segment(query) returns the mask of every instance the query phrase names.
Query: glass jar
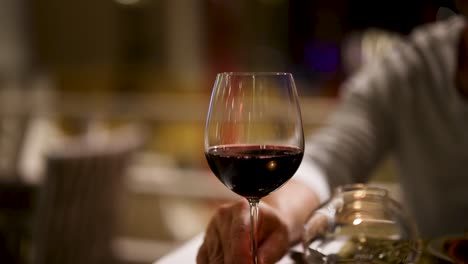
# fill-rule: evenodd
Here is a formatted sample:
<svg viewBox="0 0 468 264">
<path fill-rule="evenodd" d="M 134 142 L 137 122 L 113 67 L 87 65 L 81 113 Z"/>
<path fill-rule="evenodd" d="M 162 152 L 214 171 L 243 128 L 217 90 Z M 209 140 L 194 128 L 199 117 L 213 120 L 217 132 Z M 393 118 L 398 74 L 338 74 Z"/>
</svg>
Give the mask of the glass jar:
<svg viewBox="0 0 468 264">
<path fill-rule="evenodd" d="M 317 209 L 305 223 L 303 236 L 304 258 L 305 263 L 415 263 L 419 258 L 422 246 L 414 221 L 409 217 L 398 203 L 389 196 L 387 190 L 362 184 L 355 184 L 338 187 L 330 200 Z"/>
</svg>

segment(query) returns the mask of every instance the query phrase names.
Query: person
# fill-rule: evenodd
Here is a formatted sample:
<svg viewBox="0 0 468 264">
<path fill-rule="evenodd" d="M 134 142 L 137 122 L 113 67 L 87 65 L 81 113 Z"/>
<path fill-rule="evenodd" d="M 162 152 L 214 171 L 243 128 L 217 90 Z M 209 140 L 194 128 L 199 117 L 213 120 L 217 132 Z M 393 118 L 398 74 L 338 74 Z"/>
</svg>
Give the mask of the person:
<svg viewBox="0 0 468 264">
<path fill-rule="evenodd" d="M 422 237 L 428 239 L 443 235 L 465 232 L 468 228 L 468 29 L 464 14 L 468 14 L 468 1 L 458 0 L 456 5 L 460 14 L 441 21 L 421 25 L 383 57 L 367 63 L 342 85 L 343 96 L 337 110 L 331 117 L 330 121 L 307 141 L 303 161 L 295 176 L 281 188 L 263 199 L 261 203 L 257 237 L 258 243 L 258 263 L 274 263 L 283 257 L 290 246 L 300 239 L 303 224 L 312 211 L 329 198 L 334 186 L 356 182 L 367 182 L 372 171 L 381 159 L 391 154 L 395 161 L 405 204 L 414 217 Z M 244 198 L 221 207 L 215 213 L 207 227 L 203 243 L 198 251 L 197 263 L 251 263 L 250 243 L 249 207 Z"/>
</svg>

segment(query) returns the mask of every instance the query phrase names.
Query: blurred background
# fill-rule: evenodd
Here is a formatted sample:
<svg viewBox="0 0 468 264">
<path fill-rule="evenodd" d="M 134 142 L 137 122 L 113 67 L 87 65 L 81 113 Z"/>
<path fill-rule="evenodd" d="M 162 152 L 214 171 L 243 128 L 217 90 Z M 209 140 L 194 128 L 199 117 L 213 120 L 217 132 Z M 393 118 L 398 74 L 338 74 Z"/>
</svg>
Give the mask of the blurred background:
<svg viewBox="0 0 468 264">
<path fill-rule="evenodd" d="M 407 0 L 330 0 L 324 1 L 266 0 L 41 0 L 1 0 L 0 5 L 0 258 L 9 263 L 105 263 L 104 259 L 111 259 L 110 263 L 151 263 L 203 230 L 216 205 L 236 197 L 220 184 L 208 169 L 203 152 L 203 132 L 209 97 L 216 73 L 227 71 L 287 71 L 293 73 L 301 99 L 305 128 L 310 133 L 321 126 L 339 98 L 340 84 L 365 62 L 383 54 L 402 36 L 407 34 L 417 25 L 450 15 L 449 10 L 439 9 L 439 1 Z M 390 159 L 377 169 L 375 181 L 394 183 Z M 92 255 L 89 259 L 78 261 L 76 255 Z"/>
</svg>

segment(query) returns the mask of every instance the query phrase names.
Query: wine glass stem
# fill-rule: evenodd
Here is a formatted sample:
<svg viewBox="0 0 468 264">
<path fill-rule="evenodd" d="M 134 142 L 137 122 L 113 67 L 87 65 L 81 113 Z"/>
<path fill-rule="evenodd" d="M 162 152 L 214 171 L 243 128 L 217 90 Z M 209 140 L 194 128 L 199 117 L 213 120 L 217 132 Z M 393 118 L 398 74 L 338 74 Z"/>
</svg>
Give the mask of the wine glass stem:
<svg viewBox="0 0 468 264">
<path fill-rule="evenodd" d="M 257 232 L 258 213 L 259 211 L 258 205 L 259 203 L 259 199 L 257 199 L 249 198 L 250 212 L 251 232 L 250 236 L 251 238 L 251 246 L 253 262 L 255 264 L 257 264 L 257 238 L 256 240 Z"/>
</svg>

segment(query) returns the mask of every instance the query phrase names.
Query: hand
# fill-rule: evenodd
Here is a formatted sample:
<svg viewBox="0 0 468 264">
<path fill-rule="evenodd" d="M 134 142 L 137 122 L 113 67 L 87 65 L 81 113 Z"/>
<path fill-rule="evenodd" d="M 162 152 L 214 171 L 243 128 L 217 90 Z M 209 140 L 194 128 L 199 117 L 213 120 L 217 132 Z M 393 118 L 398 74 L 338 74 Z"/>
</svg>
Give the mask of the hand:
<svg viewBox="0 0 468 264">
<path fill-rule="evenodd" d="M 208 263 L 213 264 L 223 263 L 227 264 L 234 263 L 252 263 L 250 235 L 251 228 L 250 223 L 249 204 L 244 198 L 242 200 L 220 207 L 213 217 L 207 228 L 204 241 L 198 252 L 197 259 L 197 264 L 204 264 Z M 258 264 L 265 264 L 275 263 L 285 255 L 289 246 L 289 237 L 287 225 L 275 208 L 261 202 L 259 210 L 257 237 L 258 249 Z"/>
</svg>

